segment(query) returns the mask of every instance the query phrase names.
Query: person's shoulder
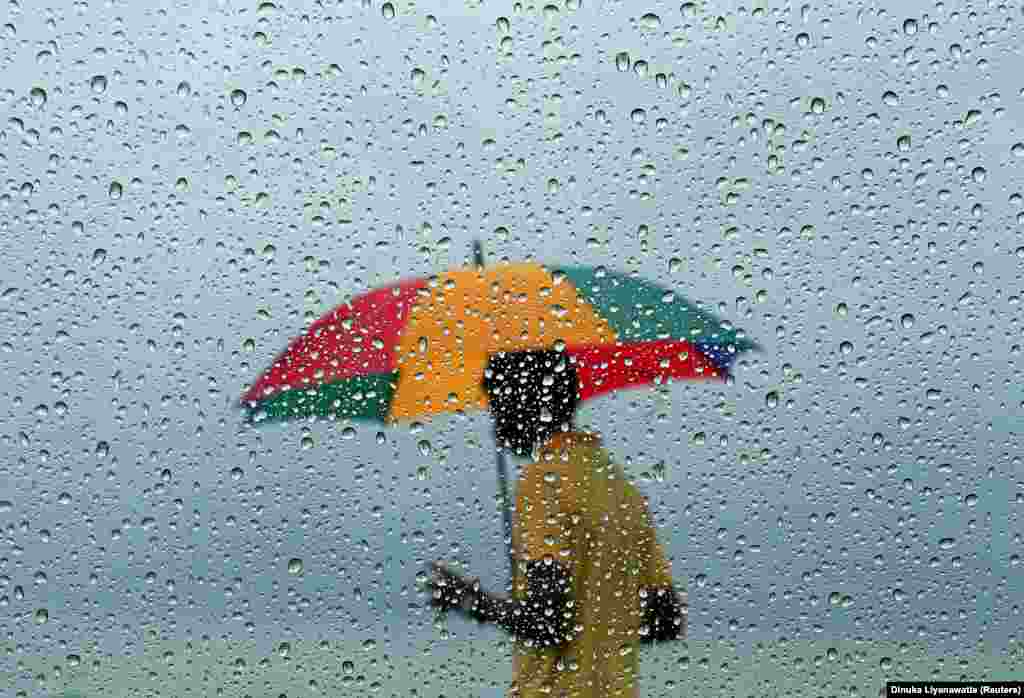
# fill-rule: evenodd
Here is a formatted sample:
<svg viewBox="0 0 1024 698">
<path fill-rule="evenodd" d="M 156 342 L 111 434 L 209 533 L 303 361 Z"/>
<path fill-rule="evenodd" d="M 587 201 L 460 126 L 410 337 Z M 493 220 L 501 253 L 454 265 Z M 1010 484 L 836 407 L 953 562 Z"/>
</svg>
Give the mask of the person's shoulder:
<svg viewBox="0 0 1024 698">
<path fill-rule="evenodd" d="M 582 462 L 588 462 L 602 457 L 603 450 L 600 446 L 599 442 L 585 438 L 580 434 L 571 432 L 552 436 L 539 450 L 534 463 L 542 468 L 546 468 L 550 470 L 563 470 L 570 469 Z"/>
<path fill-rule="evenodd" d="M 551 485 L 567 478 L 574 472 L 573 464 L 568 462 L 563 458 L 546 456 L 542 453 L 538 458 L 532 460 L 525 464 L 520 472 L 520 482 L 531 487 L 539 487 L 544 484 Z"/>
</svg>

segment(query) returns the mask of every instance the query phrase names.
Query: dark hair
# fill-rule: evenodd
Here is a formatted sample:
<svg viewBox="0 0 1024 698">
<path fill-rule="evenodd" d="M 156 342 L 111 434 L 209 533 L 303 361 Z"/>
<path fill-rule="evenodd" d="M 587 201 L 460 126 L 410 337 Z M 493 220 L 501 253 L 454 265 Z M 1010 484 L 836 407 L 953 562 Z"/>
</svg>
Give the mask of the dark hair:
<svg viewBox="0 0 1024 698">
<path fill-rule="evenodd" d="M 483 385 L 488 395 L 490 408 L 495 420 L 500 443 L 520 452 L 529 452 L 536 443 L 544 441 L 554 433 L 561 430 L 563 424 L 571 423 L 579 401 L 577 372 L 568 355 L 554 350 L 536 350 L 497 353 L 491 356 L 484 376 Z"/>
</svg>

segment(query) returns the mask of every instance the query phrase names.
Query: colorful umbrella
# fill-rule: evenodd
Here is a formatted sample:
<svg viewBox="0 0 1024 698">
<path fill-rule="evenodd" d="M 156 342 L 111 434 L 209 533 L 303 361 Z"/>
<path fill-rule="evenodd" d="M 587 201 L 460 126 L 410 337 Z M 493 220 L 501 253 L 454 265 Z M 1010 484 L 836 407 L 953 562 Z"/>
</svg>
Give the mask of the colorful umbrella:
<svg viewBox="0 0 1024 698">
<path fill-rule="evenodd" d="M 565 267 L 551 270 L 537 263 L 516 263 L 478 269 L 458 269 L 430 278 L 409 279 L 360 295 L 323 316 L 289 346 L 244 394 L 243 401 L 256 421 L 322 416 L 391 422 L 471 409 L 487 409 L 481 382 L 488 357 L 495 352 L 559 348 L 575 360 L 582 401 L 617 389 L 673 380 L 723 380 L 738 353 L 754 348 L 754 342 L 683 297 L 644 280 L 598 267 Z"/>
<path fill-rule="evenodd" d="M 243 402 L 256 422 L 315 416 L 392 422 L 487 407 L 481 379 L 491 353 L 558 348 L 574 359 L 582 401 L 618 389 L 673 380 L 724 380 L 737 355 L 756 346 L 742 333 L 679 294 L 637 277 L 598 267 L 546 267 L 536 263 L 503 264 L 485 268 L 477 242 L 477 266 L 452 270 L 432 277 L 410 279 L 364 293 L 324 315 L 290 345 L 243 395 Z M 506 538 L 510 541 L 511 519 L 507 494 L 507 475 L 503 455 L 498 449 L 499 490 L 504 503 Z"/>
</svg>

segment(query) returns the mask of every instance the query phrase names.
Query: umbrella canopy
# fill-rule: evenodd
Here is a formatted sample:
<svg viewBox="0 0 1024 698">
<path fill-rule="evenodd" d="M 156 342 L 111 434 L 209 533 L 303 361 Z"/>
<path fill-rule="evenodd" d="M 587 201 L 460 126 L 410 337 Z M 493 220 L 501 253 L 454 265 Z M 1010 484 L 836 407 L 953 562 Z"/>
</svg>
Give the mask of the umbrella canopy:
<svg viewBox="0 0 1024 698">
<path fill-rule="evenodd" d="M 321 416 L 393 421 L 488 407 L 481 381 L 489 356 L 495 352 L 559 348 L 575 360 L 582 401 L 612 390 L 671 380 L 724 380 L 737 355 L 756 346 L 742 333 L 680 295 L 651 282 L 600 267 L 569 267 L 553 269 L 532 262 L 462 269 L 427 278 L 410 279 L 364 293 L 324 315 L 290 345 L 243 395 L 243 403 L 256 421 Z"/>
</svg>

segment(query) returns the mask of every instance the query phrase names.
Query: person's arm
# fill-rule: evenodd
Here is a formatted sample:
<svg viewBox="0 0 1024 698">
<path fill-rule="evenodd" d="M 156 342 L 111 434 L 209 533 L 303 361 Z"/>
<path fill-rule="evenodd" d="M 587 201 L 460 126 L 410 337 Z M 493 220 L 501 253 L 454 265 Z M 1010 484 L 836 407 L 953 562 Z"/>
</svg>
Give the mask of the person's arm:
<svg viewBox="0 0 1024 698">
<path fill-rule="evenodd" d="M 641 630 L 641 642 L 646 643 L 660 642 L 686 638 L 688 609 L 686 602 L 685 593 L 681 594 L 675 589 L 671 574 L 671 566 L 657 540 L 655 530 L 648 512 L 647 563 L 647 567 L 641 591 L 641 604 L 644 614 L 643 626 Z"/>
<path fill-rule="evenodd" d="M 509 599 L 486 592 L 480 588 L 478 581 L 465 579 L 440 565 L 435 565 L 435 579 L 430 585 L 433 592 L 432 605 L 442 611 L 456 610 L 482 623 L 495 624 L 529 646 L 550 647 L 562 645 L 569 641 L 574 625 L 573 607 L 569 597 L 569 576 L 563 566 L 551 560 L 528 561 L 526 574 L 527 586 L 525 599 Z"/>
<path fill-rule="evenodd" d="M 569 567 L 559 562 L 571 531 L 571 515 L 575 503 L 573 486 L 568 480 L 569 466 L 557 459 L 532 464 L 524 469 L 517 488 L 513 537 L 521 565 L 525 559 L 525 578 L 514 575 L 514 582 L 522 585 L 513 598 L 505 598 L 479 590 L 478 582 L 469 581 L 435 564 L 434 605 L 440 608 L 456 608 L 483 623 L 494 623 L 530 646 L 550 647 L 567 644 L 575 633 L 576 615 Z"/>
</svg>

